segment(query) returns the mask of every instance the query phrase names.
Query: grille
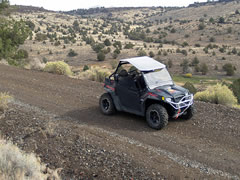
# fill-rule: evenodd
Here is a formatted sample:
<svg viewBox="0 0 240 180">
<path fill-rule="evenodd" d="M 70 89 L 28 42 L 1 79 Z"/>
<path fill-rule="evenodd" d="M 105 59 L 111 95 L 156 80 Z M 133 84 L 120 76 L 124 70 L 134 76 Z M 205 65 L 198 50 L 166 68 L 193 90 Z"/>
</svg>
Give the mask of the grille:
<svg viewBox="0 0 240 180">
<path fill-rule="evenodd" d="M 175 102 L 177 103 L 185 96 L 180 96 L 175 98 Z M 186 98 L 182 99 L 185 100 L 185 99 Z"/>
</svg>

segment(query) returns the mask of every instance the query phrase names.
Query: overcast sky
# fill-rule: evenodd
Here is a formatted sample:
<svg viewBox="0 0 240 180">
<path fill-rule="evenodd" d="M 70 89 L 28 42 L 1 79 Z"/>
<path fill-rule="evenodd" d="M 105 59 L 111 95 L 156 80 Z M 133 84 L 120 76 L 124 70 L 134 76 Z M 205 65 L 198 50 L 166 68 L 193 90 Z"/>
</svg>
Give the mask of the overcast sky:
<svg viewBox="0 0 240 180">
<path fill-rule="evenodd" d="M 192 3 L 197 2 L 204 2 L 207 0 L 155 0 L 10 0 L 11 5 L 16 5 L 14 4 L 21 5 L 28 5 L 40 7 L 44 7 L 45 9 L 52 10 L 56 10 L 56 11 L 60 10 L 64 11 L 69 10 L 84 8 L 100 7 L 104 6 L 105 7 L 125 7 L 152 6 L 187 6 Z"/>
</svg>

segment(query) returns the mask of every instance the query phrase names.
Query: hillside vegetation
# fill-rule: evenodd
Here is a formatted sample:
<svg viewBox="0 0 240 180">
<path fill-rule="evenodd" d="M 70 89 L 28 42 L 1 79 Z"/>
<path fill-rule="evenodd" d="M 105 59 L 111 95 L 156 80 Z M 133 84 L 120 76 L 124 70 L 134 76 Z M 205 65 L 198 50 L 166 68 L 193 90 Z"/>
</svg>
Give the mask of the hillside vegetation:
<svg viewBox="0 0 240 180">
<path fill-rule="evenodd" d="M 9 3 L 10 2 L 5 0 L 0 3 L 0 14 L 4 14 L 0 17 L 0 60 L 4 59 L 11 65 L 22 66 L 26 64 L 26 58 L 28 58 L 28 53 L 26 50 L 20 49 L 19 48 L 20 45 L 24 44 L 25 40 L 26 40 L 30 33 L 30 29 L 27 26 L 25 22 L 21 20 L 17 21 L 13 19 L 8 18 L 4 15 L 8 15 Z"/>
<path fill-rule="evenodd" d="M 183 8 L 165 8 L 161 7 L 145 8 L 100 8 L 85 10 L 78 10 L 65 13 L 46 11 L 39 9 L 32 12 L 30 7 L 25 7 L 24 11 L 20 10 L 24 7 L 19 7 L 18 11 L 12 13 L 11 17 L 16 20 L 21 20 L 25 22 L 31 30 L 30 36 L 20 48 L 24 49 L 28 54 L 27 60 L 31 61 L 37 58 L 40 62 L 56 61 L 63 60 L 67 63 L 72 66 L 75 72 L 80 71 L 84 65 L 102 64 L 106 65 L 114 59 L 119 59 L 129 57 L 147 55 L 152 57 L 168 65 L 170 72 L 180 74 L 184 73 L 189 73 L 197 75 L 208 75 L 220 77 L 226 75 L 231 76 L 240 75 L 238 69 L 240 68 L 239 61 L 240 53 L 239 40 L 240 6 L 239 1 L 232 1 L 228 3 L 215 3 L 214 5 L 210 3 L 203 6 Z"/>
</svg>

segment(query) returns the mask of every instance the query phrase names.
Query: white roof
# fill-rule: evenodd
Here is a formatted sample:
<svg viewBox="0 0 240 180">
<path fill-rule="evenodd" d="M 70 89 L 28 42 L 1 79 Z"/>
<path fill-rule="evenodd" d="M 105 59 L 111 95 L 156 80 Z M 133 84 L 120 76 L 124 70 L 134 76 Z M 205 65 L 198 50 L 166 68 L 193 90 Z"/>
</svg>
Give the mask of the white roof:
<svg viewBox="0 0 240 180">
<path fill-rule="evenodd" d="M 154 59 L 147 56 L 142 56 L 144 57 L 138 57 L 126 59 L 119 60 L 122 62 L 127 62 L 131 64 L 137 68 L 138 70 L 143 71 L 150 71 L 158 69 L 161 69 L 166 67 L 165 65 L 155 60 Z"/>
</svg>

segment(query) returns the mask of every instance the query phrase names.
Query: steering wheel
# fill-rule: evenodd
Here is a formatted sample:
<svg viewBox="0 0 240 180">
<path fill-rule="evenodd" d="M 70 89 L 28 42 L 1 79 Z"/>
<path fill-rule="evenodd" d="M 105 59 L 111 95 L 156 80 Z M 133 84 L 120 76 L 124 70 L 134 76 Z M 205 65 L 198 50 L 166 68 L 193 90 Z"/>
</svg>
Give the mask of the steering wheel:
<svg viewBox="0 0 240 180">
<path fill-rule="evenodd" d="M 128 72 L 131 77 L 132 77 L 134 81 L 137 81 L 137 78 L 139 74 L 135 68 L 134 70 L 132 70 Z"/>
</svg>

